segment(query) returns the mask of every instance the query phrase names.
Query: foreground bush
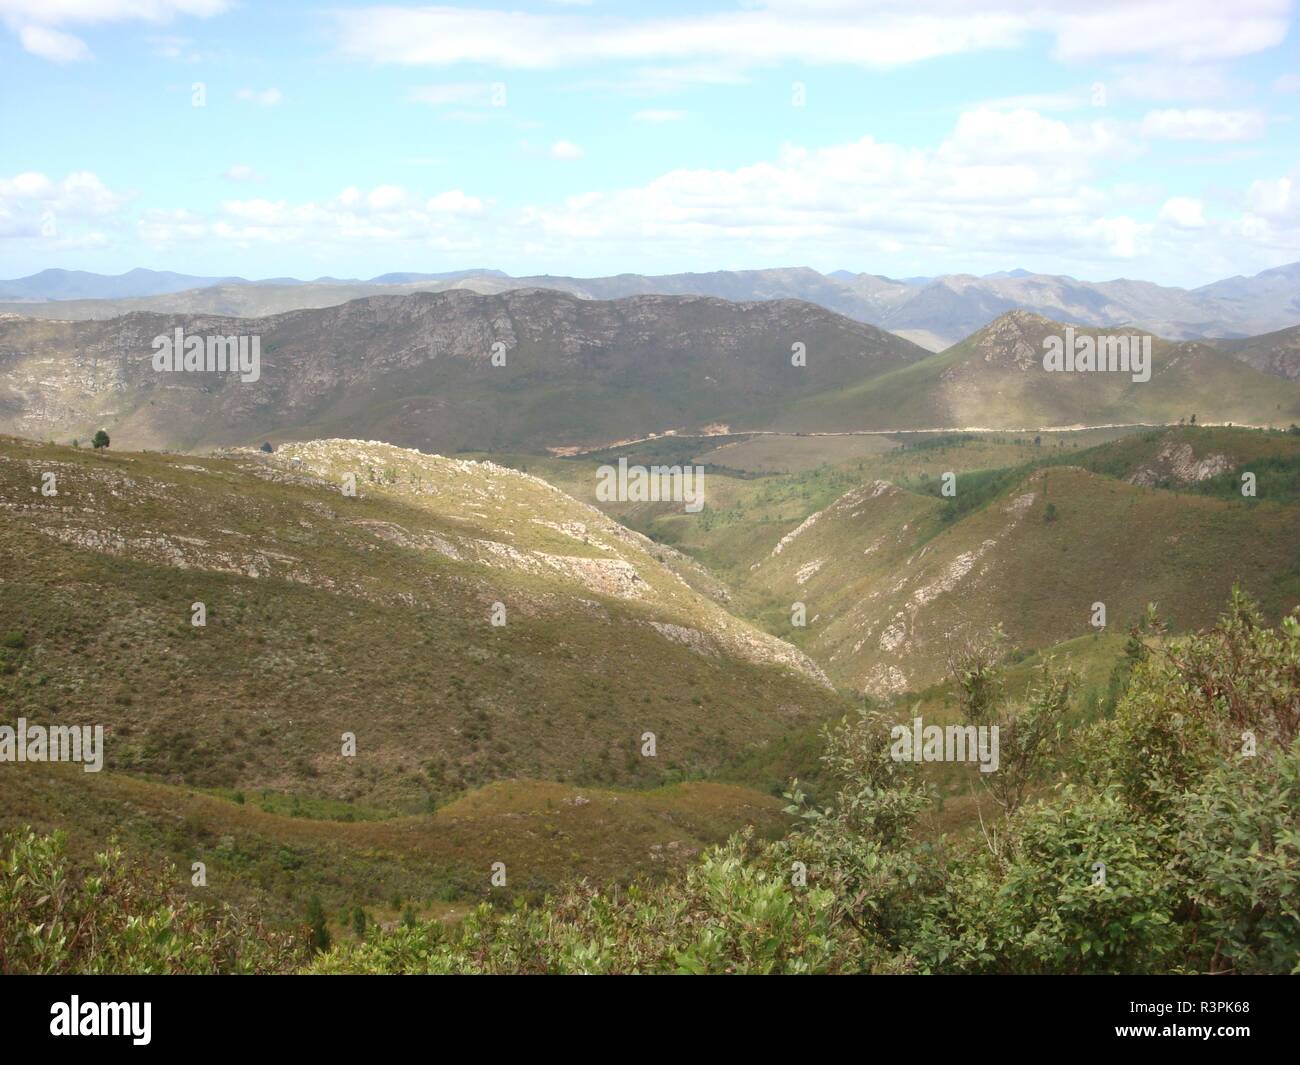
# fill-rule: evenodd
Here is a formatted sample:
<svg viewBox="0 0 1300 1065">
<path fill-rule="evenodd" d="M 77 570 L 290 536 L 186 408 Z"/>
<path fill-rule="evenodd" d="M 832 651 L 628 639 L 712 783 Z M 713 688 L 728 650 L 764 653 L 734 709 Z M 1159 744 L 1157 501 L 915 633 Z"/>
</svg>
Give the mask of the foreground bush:
<svg viewBox="0 0 1300 1065">
<path fill-rule="evenodd" d="M 431 924 L 393 932 L 371 931 L 365 942 L 341 945 L 312 963 L 313 972 L 946 972 L 969 973 L 1300 972 L 1300 624 L 1294 616 L 1269 629 L 1246 598 L 1235 593 L 1227 613 L 1210 632 L 1179 639 L 1138 640 L 1131 680 L 1112 718 L 1075 734 L 1068 750 L 1062 746 L 1071 679 L 1048 666 L 1018 705 L 1005 700 L 993 657 L 978 648 L 955 666 L 960 703 L 968 721 L 1001 724 L 1006 781 L 989 782 L 978 838 L 961 840 L 920 838 L 916 822 L 932 799 L 914 764 L 890 759 L 888 723 L 875 712 L 844 722 L 829 736 L 825 764 L 838 789 L 825 809 L 808 805 L 796 784 L 789 797 L 800 824 L 786 839 L 760 848 L 745 836 L 711 852 L 677 883 L 613 894 L 578 888 L 537 908 L 521 907 L 501 916 L 484 906 L 455 930 Z"/>
<path fill-rule="evenodd" d="M 270 931 L 228 909 L 208 908 L 184 897 L 175 887 L 180 877 L 174 868 L 156 871 L 128 860 L 119 847 L 95 856 L 95 870 L 79 877 L 70 868 L 61 834 L 41 836 L 26 828 L 0 838 L 0 974 L 174 974 L 291 972 L 305 957 L 294 936 Z"/>
</svg>

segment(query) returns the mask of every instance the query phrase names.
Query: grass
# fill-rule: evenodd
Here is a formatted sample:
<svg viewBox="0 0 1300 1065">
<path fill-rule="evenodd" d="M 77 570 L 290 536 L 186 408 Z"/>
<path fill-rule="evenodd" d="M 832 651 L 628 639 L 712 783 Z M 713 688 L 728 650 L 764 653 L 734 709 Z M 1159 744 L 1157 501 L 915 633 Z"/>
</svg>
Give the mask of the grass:
<svg viewBox="0 0 1300 1065">
<path fill-rule="evenodd" d="M 362 477 L 363 498 L 347 500 L 324 484 L 273 480 L 248 460 L 92 453 L 11 443 L 0 445 L 0 479 L 6 499 L 37 498 L 0 526 L 0 632 L 21 633 L 22 647 L 0 647 L 0 696 L 10 714 L 38 722 L 102 722 L 110 731 L 108 766 L 189 786 L 292 793 L 413 812 L 498 778 L 527 777 L 583 784 L 653 786 L 708 774 L 792 725 L 821 719 L 836 706 L 835 695 L 788 668 L 744 657 L 741 648 L 766 638 L 688 588 L 633 540 L 542 484 L 471 466 L 433 465 L 418 486 L 399 468 L 392 483 Z M 486 540 L 531 559 L 536 551 L 567 559 L 622 558 L 641 576 L 646 593 L 634 599 L 601 592 L 548 567 L 494 564 Z M 650 622 L 690 627 L 714 642 L 705 654 L 659 632 Z M 27 491 L 45 467 L 58 471 L 59 495 L 48 501 Z M 637 754 L 643 732 L 656 733 L 659 755 L 653 761 Z M 488 616 L 498 600 L 508 605 L 508 625 L 494 628 Z M 588 543 L 551 526 L 584 520 Z M 434 537 L 460 546 L 460 559 L 430 549 Z M 189 624 L 194 602 L 207 605 L 206 627 Z M 344 732 L 357 736 L 356 758 L 341 756 Z"/>
<path fill-rule="evenodd" d="M 450 904 L 507 903 L 519 895 L 535 897 L 556 885 L 584 877 L 614 884 L 663 873 L 747 823 L 773 837 L 787 824 L 777 799 L 732 784 L 696 782 L 649 790 L 589 789 L 543 781 L 503 780 L 469 792 L 429 815 L 401 815 L 357 810 L 355 819 L 297 817 L 283 810 L 119 773 L 86 774 L 66 766 L 27 764 L 5 775 L 0 827 L 72 828 L 71 840 L 81 861 L 114 836 L 134 852 L 174 862 L 185 885 L 190 883 L 192 862 L 204 862 L 207 882 L 195 895 L 253 906 L 285 922 L 299 918 L 308 895 L 317 892 L 331 911 L 358 904 L 390 920 L 409 905 L 422 917 Z M 507 887 L 495 890 L 489 879 L 495 861 L 507 865 Z"/>
</svg>

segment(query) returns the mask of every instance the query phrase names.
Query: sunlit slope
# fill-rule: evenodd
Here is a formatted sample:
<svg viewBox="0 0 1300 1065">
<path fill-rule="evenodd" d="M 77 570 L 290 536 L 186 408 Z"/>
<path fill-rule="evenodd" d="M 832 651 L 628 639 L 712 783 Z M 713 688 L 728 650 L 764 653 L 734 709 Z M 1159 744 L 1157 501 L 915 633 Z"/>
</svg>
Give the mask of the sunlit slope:
<svg viewBox="0 0 1300 1065">
<path fill-rule="evenodd" d="M 0 446 L 0 630 L 6 641 L 0 691 L 7 717 L 107 725 L 109 766 L 195 784 L 261 787 L 412 807 L 489 780 L 521 775 L 589 783 L 654 783 L 681 774 L 704 773 L 790 727 L 822 719 L 839 706 L 817 669 L 801 652 L 729 614 L 686 584 L 657 554 L 680 568 L 689 565 L 535 478 L 509 470 L 350 441 L 321 442 L 267 456 L 252 452 L 205 458 L 86 451 L 5 440 Z M 356 758 L 340 756 L 345 731 L 356 736 Z M 342 494 L 345 474 L 356 474 L 357 498 Z M 44 474 L 53 474 L 58 495 L 41 494 Z M 206 608 L 206 626 L 191 625 L 195 603 Z M 645 733 L 656 736 L 656 756 L 642 755 Z"/>
<path fill-rule="evenodd" d="M 947 523 L 942 498 L 915 495 L 882 481 L 856 488 L 785 536 L 756 568 L 751 579 L 776 599 L 805 603 L 809 623 L 800 641 L 838 683 L 877 694 L 929 685 L 943 674 L 951 642 L 1001 623 L 1015 645 L 1037 649 L 1090 632 L 1094 603 L 1104 603 L 1109 627 L 1127 627 L 1151 601 L 1179 628 L 1210 623 L 1234 582 L 1240 582 L 1274 611 L 1300 598 L 1300 511 L 1259 500 L 1226 501 L 1141 487 L 1070 466 L 1031 471 L 963 517 Z"/>
<path fill-rule="evenodd" d="M 814 423 L 825 429 L 1025 428 L 1138 423 L 1167 424 L 1197 415 L 1199 421 L 1284 426 L 1300 417 L 1300 384 L 1260 372 L 1203 343 L 1152 340 L 1150 380 L 1136 382 L 1130 372 L 1050 372 L 1043 367 L 1044 338 L 1064 335 L 1065 325 L 1027 312 L 1014 310 L 946 351 L 835 393 L 799 398 L 775 424 L 775 428 L 800 429 Z M 1137 330 L 1104 330 L 1076 327 L 1077 336 L 1140 335 Z"/>
</svg>

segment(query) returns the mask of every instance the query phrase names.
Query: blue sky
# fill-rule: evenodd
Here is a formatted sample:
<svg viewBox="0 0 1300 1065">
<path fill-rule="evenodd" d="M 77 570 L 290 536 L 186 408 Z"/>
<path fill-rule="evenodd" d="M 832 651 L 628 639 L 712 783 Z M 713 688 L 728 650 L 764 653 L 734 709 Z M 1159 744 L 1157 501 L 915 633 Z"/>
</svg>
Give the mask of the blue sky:
<svg viewBox="0 0 1300 1065">
<path fill-rule="evenodd" d="M 1044 0 L 1034 3 L 951 0 L 753 0 L 744 4 L 508 2 L 438 6 L 230 2 L 219 0 L 0 0 L 0 277 L 57 266 L 114 273 L 138 266 L 200 274 L 367 277 L 382 272 L 497 267 L 513 274 L 651 273 L 802 265 L 904 276 L 1024 268 L 1097 280 L 1125 276 L 1187 286 L 1300 260 L 1300 51 L 1288 0 Z"/>
</svg>

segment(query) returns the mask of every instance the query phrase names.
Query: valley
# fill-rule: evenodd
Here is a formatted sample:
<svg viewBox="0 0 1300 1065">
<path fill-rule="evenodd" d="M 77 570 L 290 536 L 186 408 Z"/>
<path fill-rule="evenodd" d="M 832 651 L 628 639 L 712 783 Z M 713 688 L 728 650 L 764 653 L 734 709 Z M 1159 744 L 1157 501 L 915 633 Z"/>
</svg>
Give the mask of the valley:
<svg viewBox="0 0 1300 1065">
<path fill-rule="evenodd" d="M 819 799 L 834 786 L 822 763 L 829 727 L 867 708 L 903 720 L 960 721 L 953 656 L 997 627 L 1012 691 L 1027 692 L 1045 667 L 1074 670 L 1074 726 L 1102 722 L 1124 690 L 1133 630 L 1153 602 L 1178 633 L 1212 626 L 1236 586 L 1249 590 L 1272 621 L 1300 602 L 1300 434 L 1300 387 L 1289 373 L 1288 337 L 1241 345 L 1253 364 L 1205 343 L 1154 340 L 1152 381 L 1044 374 L 1035 354 L 1062 325 L 1018 310 L 938 355 L 807 304 L 650 296 L 607 302 L 534 291 L 485 297 L 459 292 L 376 298 L 254 321 L 141 315 L 80 324 L 11 318 L 1 323 L 0 458 L 0 697 L 13 716 L 46 725 L 102 720 L 109 735 L 105 770 L 89 775 L 54 765 L 4 779 L 0 828 L 78 826 L 69 853 L 81 863 L 113 837 L 147 860 L 205 867 L 205 897 L 292 923 L 308 892 L 324 901 L 333 936 L 347 941 L 356 907 L 390 929 L 415 920 L 457 925 L 478 905 L 544 897 L 581 881 L 612 886 L 669 881 L 739 829 L 777 840 L 790 828 L 788 787 Z M 258 375 L 151 374 L 148 337 L 171 330 L 262 338 Z M 978 770 L 939 763 L 919 770 L 940 797 L 917 828 L 925 837 L 972 839 L 982 818 Z M 610 492 L 611 469 L 696 470 L 699 504 Z M 790 364 L 794 343 L 806 344 L 807 366 Z M 111 446 L 85 446 L 100 425 Z"/>
</svg>

